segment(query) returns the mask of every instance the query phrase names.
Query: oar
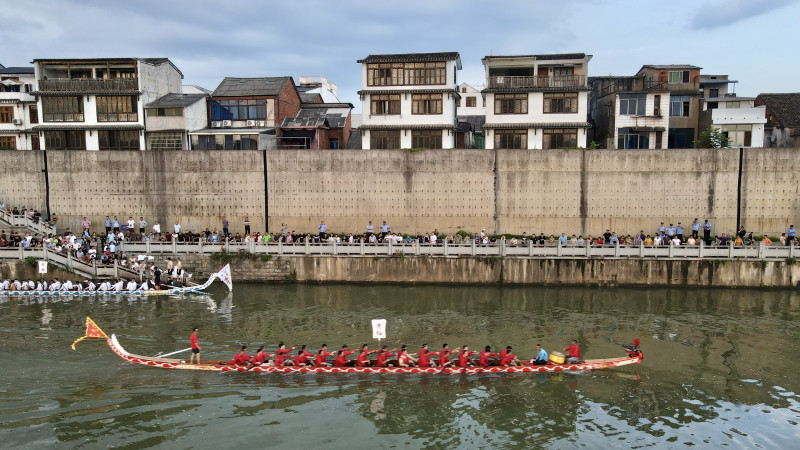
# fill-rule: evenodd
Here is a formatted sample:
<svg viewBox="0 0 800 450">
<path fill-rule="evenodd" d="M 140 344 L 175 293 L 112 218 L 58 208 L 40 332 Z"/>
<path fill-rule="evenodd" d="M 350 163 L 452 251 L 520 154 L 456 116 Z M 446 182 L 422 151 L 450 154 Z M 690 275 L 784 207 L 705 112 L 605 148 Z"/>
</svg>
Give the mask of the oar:
<svg viewBox="0 0 800 450">
<path fill-rule="evenodd" d="M 166 357 L 180 353 L 192 350 L 192 348 L 190 347 L 188 348 L 172 352 L 167 354 L 163 354 L 163 355 L 160 353 L 152 357 L 157 358 L 162 358 Z"/>
</svg>

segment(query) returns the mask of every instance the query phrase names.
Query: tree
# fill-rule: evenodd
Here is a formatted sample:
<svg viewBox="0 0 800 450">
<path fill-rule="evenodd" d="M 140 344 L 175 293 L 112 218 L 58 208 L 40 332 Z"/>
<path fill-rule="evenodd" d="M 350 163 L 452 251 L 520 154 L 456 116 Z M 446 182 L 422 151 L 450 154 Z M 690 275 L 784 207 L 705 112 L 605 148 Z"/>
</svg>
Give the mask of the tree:
<svg viewBox="0 0 800 450">
<path fill-rule="evenodd" d="M 712 126 L 709 126 L 707 130 L 703 131 L 699 134 L 698 139 L 696 144 L 697 148 L 725 148 L 729 147 L 729 137 L 719 129 Z"/>
</svg>

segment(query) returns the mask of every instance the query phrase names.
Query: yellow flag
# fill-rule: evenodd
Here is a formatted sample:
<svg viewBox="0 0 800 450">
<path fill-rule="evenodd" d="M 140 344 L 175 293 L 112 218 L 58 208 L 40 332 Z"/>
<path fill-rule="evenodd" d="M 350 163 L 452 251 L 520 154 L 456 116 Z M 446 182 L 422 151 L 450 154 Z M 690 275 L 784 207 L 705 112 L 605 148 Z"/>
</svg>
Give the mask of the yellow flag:
<svg viewBox="0 0 800 450">
<path fill-rule="evenodd" d="M 75 349 L 75 345 L 85 339 L 90 338 L 109 338 L 95 323 L 91 318 L 87 317 L 86 320 L 86 328 L 85 335 L 73 342 L 71 346 L 74 351 Z"/>
</svg>

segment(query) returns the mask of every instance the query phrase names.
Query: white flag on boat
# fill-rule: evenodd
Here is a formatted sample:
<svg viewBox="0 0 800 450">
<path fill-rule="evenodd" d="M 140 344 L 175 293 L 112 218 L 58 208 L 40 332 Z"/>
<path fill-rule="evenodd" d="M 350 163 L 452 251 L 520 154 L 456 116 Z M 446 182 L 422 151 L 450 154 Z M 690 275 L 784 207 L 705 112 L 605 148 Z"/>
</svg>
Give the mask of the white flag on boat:
<svg viewBox="0 0 800 450">
<path fill-rule="evenodd" d="M 373 339 L 386 339 L 386 319 L 373 319 L 372 322 L 373 335 Z"/>
<path fill-rule="evenodd" d="M 226 284 L 230 291 L 232 291 L 232 282 L 230 265 L 228 264 L 221 269 L 216 274 L 217 278 Z"/>
</svg>

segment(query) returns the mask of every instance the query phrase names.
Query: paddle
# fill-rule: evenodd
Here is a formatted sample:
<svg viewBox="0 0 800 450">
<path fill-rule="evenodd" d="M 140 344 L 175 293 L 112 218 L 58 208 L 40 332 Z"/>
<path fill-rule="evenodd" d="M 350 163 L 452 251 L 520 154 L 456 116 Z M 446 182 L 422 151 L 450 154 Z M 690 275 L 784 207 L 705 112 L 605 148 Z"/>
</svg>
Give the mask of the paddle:
<svg viewBox="0 0 800 450">
<path fill-rule="evenodd" d="M 180 353 L 192 350 L 192 348 L 190 347 L 188 348 L 172 352 L 167 354 L 163 354 L 163 355 L 160 353 L 152 357 L 157 358 L 162 358 L 166 357 Z"/>
</svg>

